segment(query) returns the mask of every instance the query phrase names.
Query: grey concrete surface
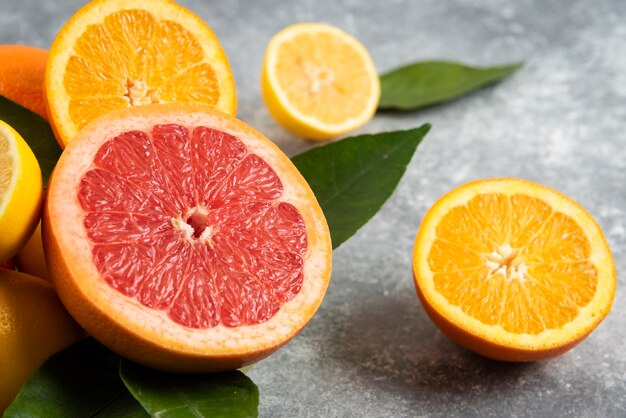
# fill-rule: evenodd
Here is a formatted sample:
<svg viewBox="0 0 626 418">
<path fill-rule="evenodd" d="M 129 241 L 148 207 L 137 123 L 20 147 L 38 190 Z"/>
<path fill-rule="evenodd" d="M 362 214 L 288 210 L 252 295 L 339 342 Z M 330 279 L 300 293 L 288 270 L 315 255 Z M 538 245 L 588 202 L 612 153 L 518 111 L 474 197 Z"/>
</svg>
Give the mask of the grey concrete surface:
<svg viewBox="0 0 626 418">
<path fill-rule="evenodd" d="M 358 37 L 369 49 L 380 72 L 417 59 L 446 58 L 484 65 L 524 60 L 527 64 L 514 78 L 455 102 L 412 113 L 379 115 L 360 132 L 375 132 L 413 127 L 427 121 L 434 127 L 419 149 L 396 193 L 368 225 L 335 252 L 332 283 L 318 315 L 296 339 L 248 372 L 261 390 L 261 417 L 625 417 L 626 411 L 626 200 L 626 3 L 622 0 L 414 0 L 361 1 L 309 0 L 295 1 L 180 0 L 214 27 L 228 55 L 238 84 L 239 117 L 258 128 L 291 155 L 313 146 L 287 133 L 273 122 L 262 103 L 258 78 L 265 46 L 273 32 L 296 21 L 323 21 L 338 25 Z M 509 364 L 491 361 L 466 351 L 443 336 L 429 320 L 416 297 L 411 274 L 411 253 L 414 236 L 426 209 L 443 193 L 468 180 L 498 176 L 529 178 L 558 189 L 584 205 L 599 221 L 614 253 L 619 281 L 615 305 L 606 320 L 580 346 L 556 359 L 534 364 Z M 0 43 L 24 43 L 48 47 L 60 26 L 84 2 L 59 0 L 0 0 Z"/>
</svg>

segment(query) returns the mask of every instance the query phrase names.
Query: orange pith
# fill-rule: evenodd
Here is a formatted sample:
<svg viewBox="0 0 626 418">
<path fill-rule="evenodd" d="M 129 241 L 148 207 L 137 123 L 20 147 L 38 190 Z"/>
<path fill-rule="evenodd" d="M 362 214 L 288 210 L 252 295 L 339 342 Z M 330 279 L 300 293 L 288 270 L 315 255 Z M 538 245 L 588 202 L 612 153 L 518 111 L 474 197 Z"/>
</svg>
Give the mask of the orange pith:
<svg viewBox="0 0 626 418">
<path fill-rule="evenodd" d="M 535 360 L 559 353 L 584 338 L 608 312 L 615 290 L 615 272 L 609 249 L 597 224 L 580 206 L 554 191 L 533 183 L 512 179 L 500 179 L 475 182 L 456 189 L 438 201 L 426 217 L 416 239 L 414 269 L 418 291 L 427 311 L 449 336 L 481 354 L 505 360 Z"/>
<path fill-rule="evenodd" d="M 146 104 L 179 102 L 209 105 L 230 114 L 235 114 L 236 102 L 234 82 L 225 54 L 211 29 L 192 13 L 173 2 L 162 0 L 139 1 L 97 0 L 84 7 L 66 24 L 53 43 L 46 78 L 46 89 L 54 127 L 63 144 L 69 142 L 76 133 L 91 120 L 114 110 Z"/>
</svg>

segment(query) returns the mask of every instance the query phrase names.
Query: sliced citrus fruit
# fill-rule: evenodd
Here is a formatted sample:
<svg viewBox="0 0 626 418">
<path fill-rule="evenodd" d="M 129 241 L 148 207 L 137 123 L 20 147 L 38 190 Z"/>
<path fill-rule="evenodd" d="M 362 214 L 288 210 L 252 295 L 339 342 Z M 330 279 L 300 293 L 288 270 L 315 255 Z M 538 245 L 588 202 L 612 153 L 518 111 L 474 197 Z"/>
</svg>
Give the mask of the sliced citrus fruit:
<svg viewBox="0 0 626 418">
<path fill-rule="evenodd" d="M 148 366 L 175 371 L 200 372 L 240 368 L 268 355 L 290 339 L 310 320 L 320 304 L 328 284 L 331 268 L 331 241 L 326 221 L 311 189 L 289 159 L 270 141 L 239 120 L 207 107 L 173 104 L 140 106 L 104 116 L 82 130 L 61 156 L 49 185 L 44 214 L 44 246 L 53 281 L 65 305 L 80 324 L 103 343 L 123 355 Z"/>
<path fill-rule="evenodd" d="M 351 131 L 367 123 L 372 117 L 377 107 L 380 95 L 380 83 L 376 70 L 369 54 L 362 44 L 352 36 L 338 28 L 326 24 L 314 23 L 298 23 L 285 28 L 272 38 L 266 51 L 262 74 L 262 88 L 263 96 L 270 112 L 279 123 L 292 132 L 310 139 L 328 139 Z"/>
<path fill-rule="evenodd" d="M 426 214 L 416 238 L 413 259 L 413 268 L 418 294 L 427 313 L 443 332 L 461 345 L 490 358 L 509 361 L 535 361 L 555 356 L 571 348 L 587 336 L 609 312 L 615 294 L 616 274 L 611 253 L 599 225 L 581 206 L 554 190 L 529 181 L 514 179 L 493 179 L 473 182 L 457 188 L 440 199 Z"/>
<path fill-rule="evenodd" d="M 210 28 L 193 13 L 172 1 L 166 0 L 95 0 L 80 9 L 63 27 L 52 44 L 46 74 L 46 92 L 52 125 L 61 146 L 67 144 L 82 127 L 95 118 L 111 111 L 138 105 L 154 103 L 183 102 L 211 105 L 229 114 L 236 114 L 236 97 L 234 81 L 227 59 L 218 40 Z"/>
<path fill-rule="evenodd" d="M 48 54 L 46 50 L 35 47 L 23 45 L 0 45 L 0 95 L 26 108 L 48 120 L 43 88 L 45 70 Z"/>
<path fill-rule="evenodd" d="M 0 121 L 0 261 L 4 261 L 14 256 L 27 241 L 35 228 L 39 219 L 43 194 L 42 177 L 39 165 L 32 151 L 22 137 L 6 123 Z"/>
<path fill-rule="evenodd" d="M 0 354 L 0 404 L 0 416 L 12 401 L 27 378 L 51 355 L 83 337 L 84 333 L 63 307 L 50 283 L 23 273 L 7 270 L 0 270 Z"/>
</svg>

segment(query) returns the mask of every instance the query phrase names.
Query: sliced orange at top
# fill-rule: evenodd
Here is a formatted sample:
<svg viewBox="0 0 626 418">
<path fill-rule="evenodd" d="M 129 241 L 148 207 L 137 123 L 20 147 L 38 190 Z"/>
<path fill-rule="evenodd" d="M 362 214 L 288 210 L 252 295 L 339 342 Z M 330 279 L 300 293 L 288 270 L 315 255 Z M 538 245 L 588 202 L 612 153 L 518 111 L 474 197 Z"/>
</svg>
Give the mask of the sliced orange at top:
<svg viewBox="0 0 626 418">
<path fill-rule="evenodd" d="M 615 295 L 616 273 L 610 250 L 599 226 L 581 206 L 556 191 L 532 182 L 514 179 L 494 179 L 469 183 L 454 190 L 440 199 L 427 213 L 416 239 L 414 251 L 414 274 L 418 293 L 427 312 L 444 333 L 462 345 L 488 357 L 512 361 L 528 361 L 544 359 L 561 353 L 572 347 L 588 335 L 608 313 Z"/>
<path fill-rule="evenodd" d="M 80 129 L 92 120 L 111 111 L 144 104 L 178 102 L 211 105 L 224 112 L 235 115 L 236 109 L 236 97 L 234 80 L 225 54 L 218 40 L 210 28 L 193 13 L 172 1 L 164 0 L 95 0 L 78 11 L 59 32 L 51 48 L 46 74 L 46 93 L 53 127 L 62 146 L 68 143 Z"/>
</svg>

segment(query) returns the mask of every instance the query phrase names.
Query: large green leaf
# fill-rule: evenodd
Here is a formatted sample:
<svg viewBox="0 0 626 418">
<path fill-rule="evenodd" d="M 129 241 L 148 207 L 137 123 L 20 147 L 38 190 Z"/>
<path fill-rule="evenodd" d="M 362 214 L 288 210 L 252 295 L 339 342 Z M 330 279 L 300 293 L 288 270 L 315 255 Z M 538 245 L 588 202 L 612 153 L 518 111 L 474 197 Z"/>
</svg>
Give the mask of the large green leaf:
<svg viewBox="0 0 626 418">
<path fill-rule="evenodd" d="M 350 237 L 372 217 L 374 216 L 393 192 L 405 171 L 417 147 L 430 128 L 429 123 L 415 129 L 351 137 L 316 148 L 295 156 L 292 160 L 310 185 L 325 214 L 331 233 L 333 248 L 337 248 Z"/>
<path fill-rule="evenodd" d="M 5 412 L 4 418 L 56 418 L 79 417 L 118 417 L 139 418 L 148 416 L 139 403 L 129 396 L 127 391 L 119 376 L 119 366 L 120 358 L 91 338 L 88 338 L 52 356 L 23 386 L 16 399 Z"/>
<path fill-rule="evenodd" d="M 43 182 L 46 186 L 49 177 L 61 154 L 62 150 L 56 141 L 50 125 L 40 116 L 0 95 L 0 120 L 2 120 L 14 128 L 25 140 L 31 148 L 39 163 L 42 172 Z"/>
<path fill-rule="evenodd" d="M 128 361 L 122 361 L 120 374 L 129 391 L 153 417 L 166 418 L 206 417 L 217 418 L 226 417 L 241 418 L 258 416 L 259 391 L 255 384 L 244 374 L 238 371 L 214 374 L 194 375 L 187 375 L 161 372 L 143 367 Z"/>
<path fill-rule="evenodd" d="M 517 71 L 524 64 L 518 63 L 508 65 L 488 67 L 473 67 L 459 63 L 443 61 L 426 61 L 412 64 L 391 71 L 381 76 L 381 96 L 379 104 L 379 109 L 411 110 L 452 100 L 479 88 L 499 81 Z"/>
</svg>

